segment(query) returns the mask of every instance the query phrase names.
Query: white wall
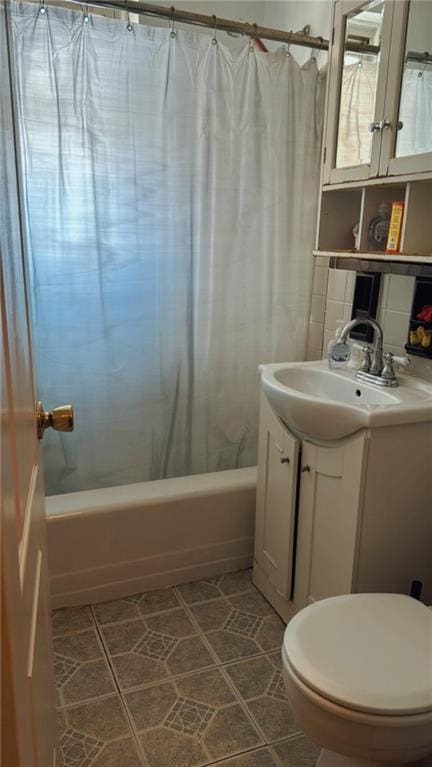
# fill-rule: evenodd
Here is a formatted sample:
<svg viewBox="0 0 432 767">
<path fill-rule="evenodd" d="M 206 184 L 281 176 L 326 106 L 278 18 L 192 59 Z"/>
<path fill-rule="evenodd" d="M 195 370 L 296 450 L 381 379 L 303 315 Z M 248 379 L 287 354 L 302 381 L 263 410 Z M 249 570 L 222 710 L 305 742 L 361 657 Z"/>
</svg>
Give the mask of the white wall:
<svg viewBox="0 0 432 767">
<path fill-rule="evenodd" d="M 265 4 L 264 19 L 264 25 L 287 31 L 299 31 L 308 23 L 311 27 L 311 35 L 324 37 L 329 40 L 332 4 L 331 0 L 266 0 Z M 291 51 L 299 63 L 304 63 L 310 55 L 310 51 L 299 47 L 293 47 Z M 321 67 L 326 59 L 326 53 L 321 53 L 318 59 L 318 63 Z"/>
<path fill-rule="evenodd" d="M 330 0 L 266 0 L 264 4 L 265 6 L 265 21 L 268 26 L 276 26 L 280 29 L 298 31 L 308 23 L 311 27 L 311 34 L 314 36 L 322 36 L 328 39 L 332 4 Z"/>
<path fill-rule="evenodd" d="M 425 51 L 429 51 L 431 47 L 432 25 L 432 6 L 431 2 L 418 2 L 411 3 L 407 35 L 407 49 L 420 52 Z"/>
</svg>

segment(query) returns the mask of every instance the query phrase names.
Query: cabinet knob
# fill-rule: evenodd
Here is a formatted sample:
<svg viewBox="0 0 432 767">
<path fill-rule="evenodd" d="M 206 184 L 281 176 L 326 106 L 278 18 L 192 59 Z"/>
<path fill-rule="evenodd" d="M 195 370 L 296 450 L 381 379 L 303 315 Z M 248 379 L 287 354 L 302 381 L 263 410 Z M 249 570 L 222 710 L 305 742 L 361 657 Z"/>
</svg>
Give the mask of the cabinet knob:
<svg viewBox="0 0 432 767">
<path fill-rule="evenodd" d="M 368 130 L 370 133 L 382 131 L 385 129 L 391 128 L 392 126 L 391 121 L 385 119 L 383 120 L 369 123 L 368 128 Z"/>
<path fill-rule="evenodd" d="M 311 467 L 308 465 L 304 465 L 306 466 L 302 467 L 301 472 L 303 473 L 307 472 L 308 474 L 311 470 Z"/>
<path fill-rule="evenodd" d="M 283 464 L 289 464 L 290 462 L 290 458 L 288 457 L 284 457 L 280 458 L 280 463 Z"/>
</svg>

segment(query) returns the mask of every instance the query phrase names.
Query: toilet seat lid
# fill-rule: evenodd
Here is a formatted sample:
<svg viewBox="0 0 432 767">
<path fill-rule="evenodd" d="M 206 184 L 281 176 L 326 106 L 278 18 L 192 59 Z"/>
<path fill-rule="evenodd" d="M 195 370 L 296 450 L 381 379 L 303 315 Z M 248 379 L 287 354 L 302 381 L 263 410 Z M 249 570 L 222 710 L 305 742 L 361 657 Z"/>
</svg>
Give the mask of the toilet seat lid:
<svg viewBox="0 0 432 767">
<path fill-rule="evenodd" d="M 301 610 L 288 624 L 284 637 L 284 652 L 294 672 L 306 685 L 326 698 L 352 709 L 374 713 L 397 715 L 432 712 L 432 612 L 424 605 L 408 596 L 395 594 L 355 594 L 324 599 Z"/>
</svg>

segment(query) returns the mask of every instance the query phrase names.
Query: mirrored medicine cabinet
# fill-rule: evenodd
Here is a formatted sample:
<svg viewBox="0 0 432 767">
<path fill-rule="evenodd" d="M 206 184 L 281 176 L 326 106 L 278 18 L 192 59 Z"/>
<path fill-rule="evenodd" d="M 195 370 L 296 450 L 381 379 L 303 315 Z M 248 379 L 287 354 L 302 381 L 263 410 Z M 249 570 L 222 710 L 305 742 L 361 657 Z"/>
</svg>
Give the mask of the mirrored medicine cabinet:
<svg viewBox="0 0 432 767">
<path fill-rule="evenodd" d="M 321 197 L 315 255 L 366 255 L 379 260 L 410 261 L 432 264 L 432 83 L 432 0 L 334 0 L 333 25 L 329 55 L 329 74 L 324 135 Z M 383 210 L 391 211 L 394 202 L 398 203 L 402 213 L 398 244 L 391 256 L 386 252 L 387 238 L 380 245 L 371 243 L 371 224 Z"/>
<path fill-rule="evenodd" d="M 333 42 L 330 57 L 330 76 L 325 146 L 324 183 L 338 183 L 401 174 L 432 171 L 432 133 L 431 129 L 432 103 L 432 0 L 371 0 L 364 2 L 349 0 L 338 0 L 335 4 Z"/>
</svg>

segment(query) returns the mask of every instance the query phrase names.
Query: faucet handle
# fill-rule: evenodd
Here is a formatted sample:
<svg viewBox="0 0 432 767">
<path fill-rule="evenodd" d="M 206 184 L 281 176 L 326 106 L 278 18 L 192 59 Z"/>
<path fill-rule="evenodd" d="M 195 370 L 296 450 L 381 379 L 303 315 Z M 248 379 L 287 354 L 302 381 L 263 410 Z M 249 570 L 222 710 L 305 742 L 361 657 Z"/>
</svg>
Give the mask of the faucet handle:
<svg viewBox="0 0 432 767">
<path fill-rule="evenodd" d="M 361 348 L 364 355 L 364 357 L 362 363 L 359 369 L 361 371 L 367 373 L 370 371 L 371 363 L 372 350 L 369 346 L 365 346 Z"/>
<path fill-rule="evenodd" d="M 406 356 L 398 356 L 394 355 L 393 358 L 393 362 L 400 367 L 405 368 L 409 367 L 412 363 L 410 357 Z"/>
<path fill-rule="evenodd" d="M 392 352 L 387 352 L 383 354 L 385 362 L 381 375 L 382 378 L 388 380 L 395 380 L 395 374 L 394 370 L 393 363 L 394 356 Z"/>
</svg>

